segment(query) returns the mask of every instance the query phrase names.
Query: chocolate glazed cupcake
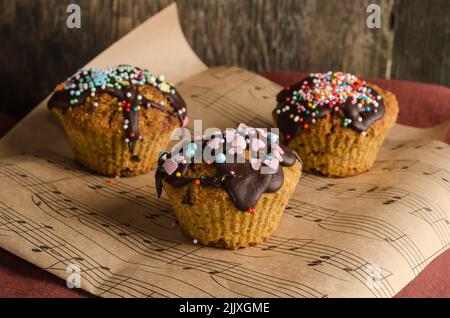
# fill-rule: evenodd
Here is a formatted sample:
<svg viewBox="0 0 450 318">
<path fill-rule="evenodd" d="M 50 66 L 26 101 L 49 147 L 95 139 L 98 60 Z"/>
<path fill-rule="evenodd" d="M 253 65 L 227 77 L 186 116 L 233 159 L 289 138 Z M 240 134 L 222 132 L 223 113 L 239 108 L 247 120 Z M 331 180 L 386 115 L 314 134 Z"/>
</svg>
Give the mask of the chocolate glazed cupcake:
<svg viewBox="0 0 450 318">
<path fill-rule="evenodd" d="M 275 125 L 278 126 L 283 137 L 282 142 L 290 148 L 298 152 L 303 161 L 305 171 L 321 174 L 332 177 L 342 177 L 356 175 L 366 171 L 373 165 L 380 147 L 387 133 L 395 123 L 398 115 L 399 109 L 395 95 L 376 86 L 365 82 L 350 74 L 341 72 L 335 73 L 330 72 L 322 74 L 312 74 L 300 82 L 284 89 L 276 96 L 278 104 L 273 113 Z"/>
<path fill-rule="evenodd" d="M 48 103 L 48 107 L 58 116 L 65 128 L 73 146 L 76 160 L 90 170 L 108 176 L 132 176 L 147 172 L 155 166 L 160 150 L 165 148 L 170 139 L 173 130 L 181 126 L 185 126 L 188 120 L 185 103 L 172 84 L 166 81 L 163 76 L 155 77 L 151 72 L 135 67 L 124 65 L 103 70 L 94 68 L 88 69 L 83 69 L 63 83 L 58 86 Z"/>
<path fill-rule="evenodd" d="M 184 233 L 204 245 L 229 248 L 245 247 L 259 243 L 269 236 L 277 227 L 283 211 L 299 180 L 301 173 L 301 163 L 296 153 L 278 144 L 278 136 L 259 129 L 250 128 L 242 124 L 236 129 L 227 129 L 224 133 L 208 138 L 185 144 L 183 148 L 169 154 L 164 152 L 160 157 L 156 174 L 156 184 L 159 197 L 164 187 Z M 210 154 L 209 159 L 205 158 L 205 154 Z"/>
</svg>

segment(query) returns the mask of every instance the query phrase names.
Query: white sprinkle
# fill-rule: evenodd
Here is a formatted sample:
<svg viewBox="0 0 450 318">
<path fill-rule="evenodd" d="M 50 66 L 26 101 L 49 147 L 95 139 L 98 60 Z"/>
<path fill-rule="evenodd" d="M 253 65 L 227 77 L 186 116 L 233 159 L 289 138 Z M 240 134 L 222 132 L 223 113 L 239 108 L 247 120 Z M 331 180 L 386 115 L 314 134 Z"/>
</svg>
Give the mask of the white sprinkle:
<svg viewBox="0 0 450 318">
<path fill-rule="evenodd" d="M 142 100 L 142 96 L 140 95 L 138 95 L 137 98 L 138 100 Z"/>
<path fill-rule="evenodd" d="M 129 92 L 125 95 L 129 98 L 133 97 L 132 96 L 131 92 Z"/>
<path fill-rule="evenodd" d="M 93 102 L 93 106 L 96 107 L 100 106 L 99 105 L 97 102 Z"/>
<path fill-rule="evenodd" d="M 277 114 L 280 114 L 281 112 L 280 108 L 279 110 L 278 108 L 276 111 Z"/>
<path fill-rule="evenodd" d="M 125 140 L 126 143 L 129 143 L 130 140 L 127 138 Z"/>
<path fill-rule="evenodd" d="M 358 121 L 361 122 L 363 121 L 362 117 L 358 117 Z"/>
<path fill-rule="evenodd" d="M 193 239 L 193 244 L 198 244 L 198 240 L 197 239 Z"/>
</svg>

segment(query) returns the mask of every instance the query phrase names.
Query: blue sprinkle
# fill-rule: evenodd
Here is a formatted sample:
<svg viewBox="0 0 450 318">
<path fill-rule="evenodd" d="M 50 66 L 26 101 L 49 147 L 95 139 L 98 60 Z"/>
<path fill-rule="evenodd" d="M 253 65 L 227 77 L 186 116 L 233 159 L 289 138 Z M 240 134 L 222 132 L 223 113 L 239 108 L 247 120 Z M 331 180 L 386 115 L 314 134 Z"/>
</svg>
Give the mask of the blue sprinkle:
<svg viewBox="0 0 450 318">
<path fill-rule="evenodd" d="M 101 85 L 106 83 L 107 77 L 104 73 L 100 72 L 95 72 L 93 75 L 93 81 L 96 86 L 101 86 Z"/>
<path fill-rule="evenodd" d="M 366 107 L 365 109 L 367 113 L 368 112 L 370 111 L 370 107 Z"/>
<path fill-rule="evenodd" d="M 221 153 L 220 153 L 216 155 L 215 160 L 216 163 L 224 163 L 226 161 L 226 157 L 225 154 Z"/>
</svg>

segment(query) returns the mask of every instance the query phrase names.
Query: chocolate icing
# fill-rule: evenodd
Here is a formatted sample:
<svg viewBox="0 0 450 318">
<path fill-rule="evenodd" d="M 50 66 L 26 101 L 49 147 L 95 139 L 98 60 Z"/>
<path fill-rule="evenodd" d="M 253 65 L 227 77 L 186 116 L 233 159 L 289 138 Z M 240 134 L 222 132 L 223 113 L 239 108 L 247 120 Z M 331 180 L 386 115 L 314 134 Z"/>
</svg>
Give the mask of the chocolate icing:
<svg viewBox="0 0 450 318">
<path fill-rule="evenodd" d="M 299 82 L 287 87 L 278 93 L 277 98 L 278 105 L 274 111 L 274 115 L 277 119 L 277 124 L 283 136 L 283 143 L 287 145 L 293 137 L 297 136 L 300 132 L 324 117 L 328 117 L 336 113 L 342 112 L 344 119 L 343 125 L 351 128 L 360 133 L 365 133 L 371 126 L 376 121 L 383 117 L 385 109 L 383 100 L 381 95 L 363 81 L 350 74 L 329 72 L 324 74 L 313 74 Z M 338 93 L 334 99 L 325 97 L 321 100 L 322 96 L 316 92 L 319 91 L 332 92 L 336 89 L 349 93 L 344 98 L 340 98 Z M 306 99 L 304 95 L 312 91 L 313 96 L 311 100 Z"/>
<path fill-rule="evenodd" d="M 243 155 L 252 151 L 250 146 L 251 142 L 247 142 L 242 154 L 230 154 L 229 149 L 225 146 L 221 149 L 216 150 L 209 146 L 211 141 L 215 138 L 222 138 L 224 145 L 231 144 L 233 142 L 227 134 L 223 133 L 222 136 L 217 136 L 201 141 L 199 149 L 196 153 L 201 155 L 206 147 L 216 159 L 219 153 L 224 154 L 227 158 L 227 162 L 215 162 L 210 163 L 216 170 L 215 176 L 202 176 L 198 178 L 187 177 L 187 173 L 197 164 L 187 159 L 184 155 L 186 144 L 177 151 L 170 153 L 162 153 L 159 160 L 155 176 L 158 196 L 162 193 L 163 179 L 176 188 L 188 184 L 197 184 L 198 186 L 219 188 L 225 190 L 228 194 L 231 200 L 237 209 L 243 211 L 252 211 L 263 193 L 272 193 L 277 191 L 282 187 L 284 180 L 283 170 L 279 166 L 293 166 L 297 160 L 301 161 L 296 153 L 277 143 L 267 142 L 267 150 L 258 153 L 259 157 L 260 167 L 253 166 L 248 159 L 244 159 Z M 193 188 L 188 188 L 182 203 L 192 205 L 191 192 Z M 168 160 L 174 162 L 178 161 L 176 169 L 172 171 L 165 168 L 165 164 Z M 279 163 L 274 167 L 268 167 L 269 161 L 275 160 Z M 243 133 L 240 135 L 250 140 L 252 133 Z M 270 174 L 261 173 L 262 166 L 270 170 Z M 239 127 L 245 127 L 243 131 L 253 130 L 241 124 Z M 242 161 L 240 164 L 237 157 L 241 156 Z M 234 163 L 228 163 L 228 161 L 234 159 Z"/>
<path fill-rule="evenodd" d="M 121 65 L 117 67 L 110 68 L 105 71 L 94 68 L 80 70 L 80 71 L 61 85 L 60 90 L 56 90 L 48 102 L 49 109 L 56 107 L 65 110 L 72 107 L 76 107 L 85 103 L 86 99 L 90 96 L 95 104 L 95 96 L 104 93 L 108 94 L 119 99 L 119 103 L 117 107 L 122 109 L 124 120 L 125 139 L 131 152 L 133 151 L 137 141 L 142 138 L 139 131 L 139 111 L 140 107 L 155 108 L 170 115 L 177 116 L 183 125 L 186 115 L 186 105 L 183 99 L 175 89 L 172 84 L 166 82 L 162 76 L 155 78 L 149 71 L 138 68 L 125 65 Z M 164 105 L 159 104 L 147 99 L 139 94 L 139 87 L 145 85 L 151 85 L 162 91 L 172 107 L 174 111 L 170 112 Z"/>
</svg>

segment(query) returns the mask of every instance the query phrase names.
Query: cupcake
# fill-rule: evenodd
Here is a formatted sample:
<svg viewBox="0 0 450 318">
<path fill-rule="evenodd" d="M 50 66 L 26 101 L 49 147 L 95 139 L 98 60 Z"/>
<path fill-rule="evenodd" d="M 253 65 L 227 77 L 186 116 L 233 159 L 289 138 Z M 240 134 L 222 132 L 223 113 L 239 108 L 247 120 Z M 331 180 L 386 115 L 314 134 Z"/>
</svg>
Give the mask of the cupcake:
<svg viewBox="0 0 450 318">
<path fill-rule="evenodd" d="M 303 161 L 305 171 L 321 174 L 332 177 L 343 177 L 356 175 L 367 171 L 373 164 L 386 135 L 396 121 L 399 110 L 395 95 L 376 86 L 365 82 L 350 74 L 340 72 L 314 73 L 298 83 L 284 89 L 276 96 L 278 104 L 273 113 L 275 125 L 279 128 L 283 144 L 298 152 Z"/>
<path fill-rule="evenodd" d="M 80 70 L 77 74 L 58 86 L 48 103 L 49 109 L 56 114 L 62 123 L 69 137 L 74 150 L 76 160 L 91 171 L 108 176 L 133 176 L 147 172 L 155 166 L 157 161 L 160 150 L 165 148 L 169 141 L 173 130 L 181 126 L 185 126 L 188 120 L 185 103 L 172 84 L 166 81 L 163 76 L 155 77 L 151 72 L 135 67 L 125 65 L 102 70 L 94 68 Z"/>
<path fill-rule="evenodd" d="M 302 165 L 296 153 L 278 144 L 278 135 L 259 129 L 251 128 L 242 124 L 236 129 L 228 129 L 222 133 L 185 143 L 180 147 L 170 153 L 161 153 L 156 174 L 156 186 L 159 197 L 164 189 L 174 210 L 182 230 L 185 234 L 203 245 L 235 249 L 260 243 L 272 233 L 277 227 L 284 209 L 300 178 Z"/>
</svg>

